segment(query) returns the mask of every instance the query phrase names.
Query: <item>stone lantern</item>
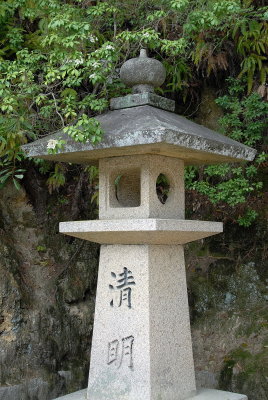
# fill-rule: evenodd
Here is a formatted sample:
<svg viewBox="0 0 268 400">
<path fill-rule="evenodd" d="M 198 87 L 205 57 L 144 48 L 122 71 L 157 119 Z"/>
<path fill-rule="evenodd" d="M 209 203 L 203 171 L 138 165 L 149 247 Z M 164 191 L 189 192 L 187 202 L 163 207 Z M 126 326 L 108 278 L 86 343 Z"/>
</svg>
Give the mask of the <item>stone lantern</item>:
<svg viewBox="0 0 268 400">
<path fill-rule="evenodd" d="M 23 147 L 28 156 L 73 163 L 99 164 L 99 220 L 60 222 L 60 232 L 72 236 L 101 244 L 96 306 L 90 366 L 88 389 L 62 397 L 67 400 L 182 400 L 186 399 L 207 400 L 241 400 L 247 397 L 243 395 L 210 389 L 196 390 L 189 317 L 183 244 L 222 232 L 222 223 L 191 220 L 185 220 L 184 187 L 184 166 L 251 160 L 255 157 L 255 150 L 186 119 L 174 113 L 174 102 L 154 94 L 154 89 L 164 82 L 166 72 L 160 62 L 147 57 L 144 49 L 139 57 L 129 60 L 122 66 L 120 75 L 123 82 L 133 88 L 133 94 L 111 100 L 111 111 L 97 117 L 104 132 L 103 141 L 94 147 L 90 142 L 84 144 L 73 142 L 71 138 L 61 132 L 55 133 Z M 60 138 L 66 139 L 66 146 L 56 154 L 47 154 L 48 140 Z M 156 183 L 160 176 L 169 182 L 168 197 L 160 201 L 156 191 Z"/>
</svg>

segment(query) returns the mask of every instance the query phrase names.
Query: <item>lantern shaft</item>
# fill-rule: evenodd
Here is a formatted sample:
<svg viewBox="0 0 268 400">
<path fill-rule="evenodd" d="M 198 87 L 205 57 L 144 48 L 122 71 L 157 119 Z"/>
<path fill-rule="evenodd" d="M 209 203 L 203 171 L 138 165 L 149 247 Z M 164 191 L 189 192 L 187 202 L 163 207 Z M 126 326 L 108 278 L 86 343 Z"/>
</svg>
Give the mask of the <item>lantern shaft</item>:
<svg viewBox="0 0 268 400">
<path fill-rule="evenodd" d="M 101 249 L 99 271 L 96 308 L 87 399 L 92 400 L 153 400 L 157 399 L 166 400 L 181 400 L 196 393 L 190 329 L 183 249 L 182 246 L 134 245 L 102 245 Z"/>
</svg>

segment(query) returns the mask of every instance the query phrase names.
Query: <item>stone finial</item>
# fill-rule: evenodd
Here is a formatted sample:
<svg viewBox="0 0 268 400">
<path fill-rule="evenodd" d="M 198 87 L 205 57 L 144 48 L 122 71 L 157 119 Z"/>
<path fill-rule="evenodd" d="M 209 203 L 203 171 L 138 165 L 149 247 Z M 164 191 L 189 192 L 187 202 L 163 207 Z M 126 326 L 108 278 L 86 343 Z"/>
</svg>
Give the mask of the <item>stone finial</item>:
<svg viewBox="0 0 268 400">
<path fill-rule="evenodd" d="M 132 88 L 132 92 L 135 93 L 154 92 L 154 88 L 160 86 L 164 83 L 166 75 L 165 69 L 161 62 L 155 59 L 147 57 L 146 49 L 141 49 L 139 57 L 133 58 L 126 61 L 122 66 L 120 72 L 120 77 L 123 83 Z"/>
</svg>

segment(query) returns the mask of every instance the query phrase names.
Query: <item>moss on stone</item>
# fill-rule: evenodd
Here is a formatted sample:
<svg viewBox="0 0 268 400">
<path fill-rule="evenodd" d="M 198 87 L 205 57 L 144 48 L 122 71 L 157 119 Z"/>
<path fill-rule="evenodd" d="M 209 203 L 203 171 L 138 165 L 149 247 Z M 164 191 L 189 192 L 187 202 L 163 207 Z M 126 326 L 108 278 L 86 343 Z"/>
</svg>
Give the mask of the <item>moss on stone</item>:
<svg viewBox="0 0 268 400">
<path fill-rule="evenodd" d="M 253 354 L 242 345 L 235 349 L 226 356 L 220 373 L 219 384 L 219 389 L 232 391 L 236 390 L 243 393 L 247 393 L 249 400 L 260 400 L 264 399 L 263 395 L 268 394 L 268 385 L 267 381 L 268 367 L 268 357 L 267 350 L 263 345 L 263 351 Z"/>
</svg>

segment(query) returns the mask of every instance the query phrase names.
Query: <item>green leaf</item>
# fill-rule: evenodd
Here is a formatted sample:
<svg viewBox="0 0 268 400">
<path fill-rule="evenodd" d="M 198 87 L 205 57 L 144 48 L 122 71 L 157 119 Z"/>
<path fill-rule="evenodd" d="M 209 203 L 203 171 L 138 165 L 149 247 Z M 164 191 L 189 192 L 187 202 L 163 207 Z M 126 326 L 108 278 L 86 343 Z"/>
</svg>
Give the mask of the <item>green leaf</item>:
<svg viewBox="0 0 268 400">
<path fill-rule="evenodd" d="M 19 190 L 21 189 L 21 186 L 19 182 L 14 178 L 13 177 L 13 182 L 16 189 Z"/>
</svg>

